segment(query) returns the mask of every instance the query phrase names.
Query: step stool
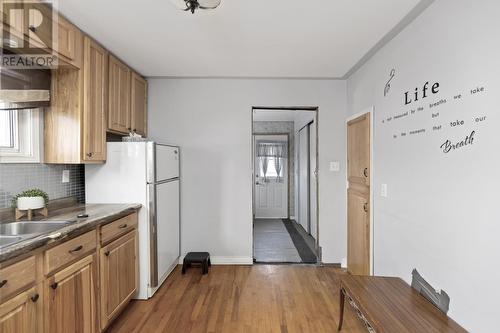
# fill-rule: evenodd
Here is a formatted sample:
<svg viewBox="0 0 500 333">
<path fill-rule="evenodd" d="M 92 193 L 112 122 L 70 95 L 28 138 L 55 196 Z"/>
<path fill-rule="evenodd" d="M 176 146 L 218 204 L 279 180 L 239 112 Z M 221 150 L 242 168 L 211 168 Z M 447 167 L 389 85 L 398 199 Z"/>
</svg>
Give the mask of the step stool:
<svg viewBox="0 0 500 333">
<path fill-rule="evenodd" d="M 187 268 L 191 267 L 191 264 L 196 263 L 197 263 L 201 264 L 202 272 L 203 275 L 208 273 L 208 267 L 211 266 L 210 255 L 208 252 L 190 252 L 184 257 L 182 269 L 182 274 L 185 274 Z"/>
</svg>

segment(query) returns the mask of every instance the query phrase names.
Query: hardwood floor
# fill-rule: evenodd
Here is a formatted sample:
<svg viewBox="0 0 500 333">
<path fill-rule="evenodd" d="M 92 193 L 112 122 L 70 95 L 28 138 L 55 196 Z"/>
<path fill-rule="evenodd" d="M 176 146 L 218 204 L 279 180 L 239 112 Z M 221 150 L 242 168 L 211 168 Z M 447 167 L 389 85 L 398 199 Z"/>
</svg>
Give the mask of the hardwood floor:
<svg viewBox="0 0 500 333">
<path fill-rule="evenodd" d="M 208 275 L 202 276 L 199 267 L 192 267 L 184 276 L 178 267 L 151 300 L 145 301 L 133 301 L 108 330 L 107 333 L 122 332 L 232 332 L 330 332 L 336 332 L 339 318 L 339 275 L 345 274 L 340 268 L 293 265 L 255 265 L 251 266 L 212 266 Z M 342 332 L 367 332 L 347 304 Z"/>
</svg>

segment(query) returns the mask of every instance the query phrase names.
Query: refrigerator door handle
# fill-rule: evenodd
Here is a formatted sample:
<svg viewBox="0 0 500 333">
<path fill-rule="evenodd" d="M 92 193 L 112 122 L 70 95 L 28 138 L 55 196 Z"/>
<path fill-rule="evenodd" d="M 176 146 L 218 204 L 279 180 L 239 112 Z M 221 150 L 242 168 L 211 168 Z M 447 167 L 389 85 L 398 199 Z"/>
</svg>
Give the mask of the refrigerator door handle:
<svg viewBox="0 0 500 333">
<path fill-rule="evenodd" d="M 158 269 L 157 250 L 158 246 L 157 241 L 157 215 L 156 184 L 148 184 L 149 210 L 149 224 L 150 254 L 149 256 L 150 260 L 150 286 L 153 288 L 158 285 Z"/>
</svg>

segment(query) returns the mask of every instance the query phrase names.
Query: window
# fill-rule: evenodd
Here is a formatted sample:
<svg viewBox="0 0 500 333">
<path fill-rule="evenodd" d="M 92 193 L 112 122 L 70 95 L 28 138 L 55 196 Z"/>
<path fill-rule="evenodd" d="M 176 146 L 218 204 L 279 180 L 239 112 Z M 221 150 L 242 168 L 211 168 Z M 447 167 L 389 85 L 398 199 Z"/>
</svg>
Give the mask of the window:
<svg viewBox="0 0 500 333">
<path fill-rule="evenodd" d="M 0 148 L 13 148 L 15 144 L 13 139 L 17 136 L 15 132 L 16 128 L 14 125 L 17 121 L 17 111 L 9 110 L 5 111 L 0 111 Z"/>
<path fill-rule="evenodd" d="M 42 140 L 41 136 L 42 132 L 41 127 L 41 112 L 37 109 L 24 109 L 22 110 L 0 110 L 0 163 L 37 163 L 41 162 L 41 153 L 40 149 Z"/>
<path fill-rule="evenodd" d="M 260 157 L 259 169 L 258 176 L 264 178 L 269 178 L 271 179 L 278 178 L 278 175 L 276 171 L 276 159 L 278 158 L 272 157 Z M 264 174 L 264 163 L 263 158 L 267 159 L 267 170 Z M 281 166 L 279 177 L 284 177 L 283 173 L 283 169 Z M 286 159 L 282 158 L 280 158 L 282 162 L 286 163 Z"/>
</svg>

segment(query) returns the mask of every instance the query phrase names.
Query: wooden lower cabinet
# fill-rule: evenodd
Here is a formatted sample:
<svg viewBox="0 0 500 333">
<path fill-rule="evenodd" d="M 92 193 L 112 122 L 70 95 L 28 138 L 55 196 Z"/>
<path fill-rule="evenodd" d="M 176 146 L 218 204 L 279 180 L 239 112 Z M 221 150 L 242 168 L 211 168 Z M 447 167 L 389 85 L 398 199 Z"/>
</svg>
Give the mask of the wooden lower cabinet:
<svg viewBox="0 0 500 333">
<path fill-rule="evenodd" d="M 0 332 L 5 333 L 35 333 L 42 332 L 42 324 L 43 320 L 42 316 L 42 310 L 41 306 L 42 302 L 39 291 L 36 287 L 33 287 L 28 290 L 23 292 L 11 299 L 0 305 Z"/>
<path fill-rule="evenodd" d="M 101 329 L 104 330 L 112 319 L 128 304 L 128 302 L 137 289 L 138 280 L 137 265 L 137 232 L 134 230 L 111 243 L 100 250 L 100 273 Z"/>
<path fill-rule="evenodd" d="M 96 309 L 95 298 L 96 290 L 94 282 L 94 255 L 89 255 L 68 267 L 48 278 L 45 284 L 46 301 L 45 312 L 45 332 L 56 333 L 78 332 L 79 333 L 91 333 L 96 332 Z"/>
</svg>

